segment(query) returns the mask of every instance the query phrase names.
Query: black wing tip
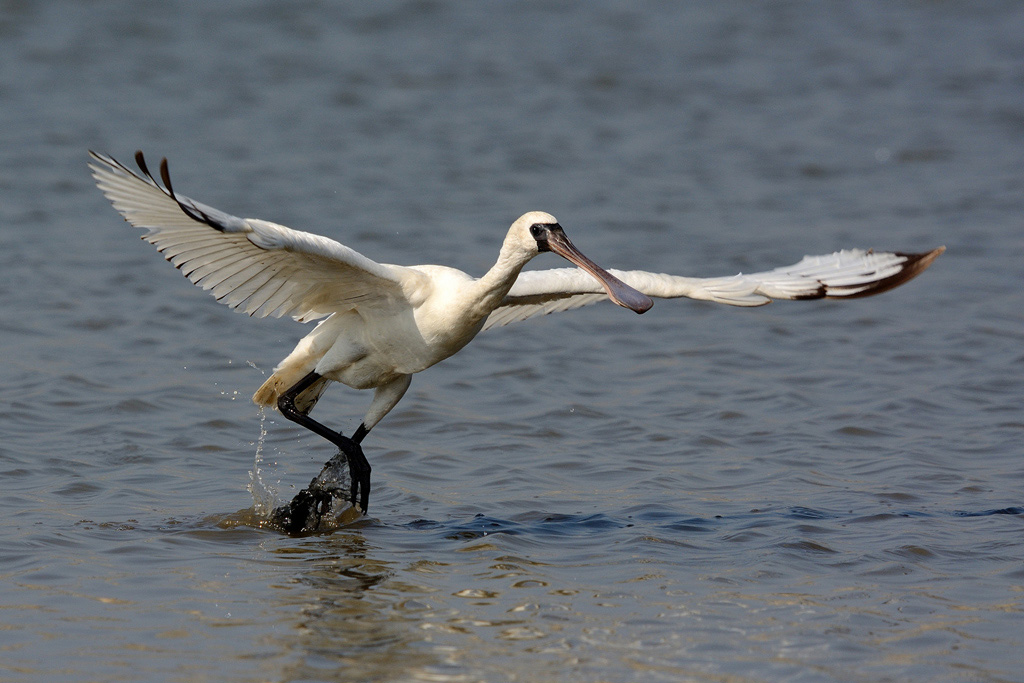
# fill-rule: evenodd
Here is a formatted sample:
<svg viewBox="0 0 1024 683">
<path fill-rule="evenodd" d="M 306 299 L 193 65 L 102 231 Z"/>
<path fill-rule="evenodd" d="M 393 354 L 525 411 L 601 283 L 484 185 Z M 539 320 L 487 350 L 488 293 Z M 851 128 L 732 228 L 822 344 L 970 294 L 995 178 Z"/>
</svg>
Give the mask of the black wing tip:
<svg viewBox="0 0 1024 683">
<path fill-rule="evenodd" d="M 803 294 L 799 294 L 793 297 L 793 300 L 816 300 L 828 297 L 829 291 L 827 287 L 823 283 L 819 282 L 817 287 L 814 292 L 811 292 Z M 769 301 L 765 303 L 770 303 L 770 299 Z"/>
<path fill-rule="evenodd" d="M 896 256 L 906 259 L 897 273 L 872 283 L 861 290 L 853 293 L 843 293 L 843 288 L 831 288 L 826 297 L 831 298 L 861 298 L 880 294 L 895 288 L 915 278 L 927 269 L 947 249 L 944 245 L 927 252 L 914 253 L 894 252 Z"/>
<path fill-rule="evenodd" d="M 153 177 L 148 168 L 145 159 L 144 154 L 142 150 L 136 150 L 134 156 L 136 163 L 145 175 L 153 179 Z"/>
<path fill-rule="evenodd" d="M 170 178 L 168 161 L 166 157 L 162 158 L 159 165 L 159 172 L 163 185 L 157 180 L 150 170 L 142 150 L 137 150 L 134 155 L 136 163 L 148 182 L 160 190 L 176 203 L 183 213 L 193 220 L 207 225 L 221 232 L 228 232 L 227 226 L 200 208 L 191 200 L 186 197 L 180 197 L 175 193 Z M 137 177 L 141 177 L 113 158 L 105 155 L 98 154 L 90 150 L 90 154 L 100 161 L 116 167 Z"/>
<path fill-rule="evenodd" d="M 914 253 L 908 253 L 896 252 L 898 255 L 907 257 L 923 264 L 921 267 L 922 270 L 928 267 L 932 262 L 946 251 L 946 246 L 942 245 L 928 252 Z"/>
</svg>

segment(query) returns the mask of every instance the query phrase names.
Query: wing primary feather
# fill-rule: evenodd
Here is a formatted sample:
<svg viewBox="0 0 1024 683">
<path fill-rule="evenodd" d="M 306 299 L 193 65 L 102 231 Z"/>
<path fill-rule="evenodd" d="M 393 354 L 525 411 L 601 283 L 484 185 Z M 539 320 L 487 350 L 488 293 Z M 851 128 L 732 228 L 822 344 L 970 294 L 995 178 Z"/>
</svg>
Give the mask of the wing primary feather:
<svg viewBox="0 0 1024 683">
<path fill-rule="evenodd" d="M 99 188 L 130 223 L 149 230 L 144 237 L 189 279 L 229 306 L 259 317 L 291 314 L 296 320 L 305 321 L 362 306 L 395 306 L 410 292 L 430 287 L 430 279 L 417 269 L 379 264 L 334 240 L 260 220 L 239 218 L 175 192 L 166 157 L 160 161 L 158 182 L 140 150 L 135 154 L 138 172 L 108 156 L 89 151 L 96 164 L 89 163 Z M 662 298 L 692 298 L 738 306 L 760 306 L 777 299 L 859 298 L 887 291 L 922 273 L 945 249 L 941 247 L 925 253 L 877 252 L 852 249 L 825 256 L 808 256 L 797 264 L 765 272 L 721 278 L 693 278 L 641 271 L 608 271 L 647 296 Z M 577 268 L 522 272 L 500 306 L 485 320 L 484 329 L 588 305 L 606 299 L 597 282 Z"/>
<path fill-rule="evenodd" d="M 223 268 L 249 258 L 246 254 L 240 254 L 233 250 L 228 250 L 222 255 L 217 255 L 213 258 L 198 258 L 186 260 L 177 266 L 187 278 L 197 285 L 199 280 L 208 274 L 216 272 Z"/>
<path fill-rule="evenodd" d="M 156 184 L 152 174 L 150 172 L 146 163 L 143 152 L 141 150 L 137 150 L 135 154 L 135 159 L 137 164 L 142 172 L 152 181 Z"/>
<path fill-rule="evenodd" d="M 147 231 L 143 237 L 191 281 L 227 305 L 257 317 L 290 315 L 297 320 L 306 321 L 358 307 L 374 307 L 390 310 L 407 305 L 404 292 L 428 289 L 430 278 L 416 269 L 377 263 L 352 249 L 331 239 L 262 220 L 236 217 L 176 192 L 166 158 L 157 166 L 151 166 L 141 151 L 135 153 L 135 167 L 131 168 L 111 157 L 90 151 L 92 173 L 100 190 L 128 222 Z"/>
<path fill-rule="evenodd" d="M 271 281 L 260 287 L 260 289 L 254 292 L 249 303 L 244 310 L 250 317 L 266 317 L 272 310 L 266 306 L 278 293 L 286 285 L 286 281 Z M 259 293 L 259 297 L 255 296 Z M 259 301 L 258 305 L 255 301 Z"/>
<path fill-rule="evenodd" d="M 208 263 L 213 261 L 217 258 L 222 258 L 217 254 L 237 254 L 238 250 L 234 245 L 228 244 L 226 245 L 222 243 L 213 245 L 209 245 L 172 252 L 167 252 L 163 249 L 157 249 L 161 253 L 165 253 L 165 258 L 171 261 L 175 266 L 180 268 L 194 260 L 198 259 L 202 259 L 202 263 Z"/>
<path fill-rule="evenodd" d="M 823 256 L 808 256 L 796 264 L 765 272 L 716 278 L 692 278 L 641 271 L 609 271 L 624 282 L 649 296 L 659 298 L 689 298 L 745 307 L 766 305 L 773 300 L 806 300 L 828 298 L 860 298 L 882 293 L 909 281 L 925 270 L 946 248 L 940 247 L 924 253 L 882 252 L 850 249 Z M 505 325 L 538 316 L 573 309 L 603 300 L 598 294 L 598 285 L 581 270 L 563 269 L 523 272 L 501 304 L 487 319 L 483 329 Z"/>
<path fill-rule="evenodd" d="M 207 266 L 201 266 L 189 274 L 188 278 L 195 284 L 205 290 L 209 290 L 252 264 L 248 256 L 232 259 L 223 259 L 216 263 L 212 263 Z"/>
<path fill-rule="evenodd" d="M 918 253 L 910 253 L 894 252 L 895 256 L 905 259 L 897 271 L 893 274 L 875 281 L 859 285 L 837 285 L 828 287 L 827 298 L 859 298 L 879 294 L 894 288 L 914 278 L 930 266 L 933 261 L 945 251 L 945 245 L 928 252 Z"/>
<path fill-rule="evenodd" d="M 234 276 L 230 282 L 222 283 L 212 292 L 217 300 L 234 308 L 251 299 L 276 272 L 272 265 L 254 264 L 244 271 Z M 218 288 L 223 289 L 223 292 L 219 292 Z"/>
<path fill-rule="evenodd" d="M 190 201 L 191 206 L 187 205 L 178 198 L 173 189 L 170 178 L 168 161 L 165 156 L 161 161 L 160 166 L 160 174 L 168 194 L 177 204 L 185 214 L 197 221 L 208 225 L 219 231 L 224 232 L 228 231 L 227 226 L 217 221 L 211 216 Z M 144 163 L 142 150 L 136 152 L 136 158 L 142 168 Z"/>
</svg>

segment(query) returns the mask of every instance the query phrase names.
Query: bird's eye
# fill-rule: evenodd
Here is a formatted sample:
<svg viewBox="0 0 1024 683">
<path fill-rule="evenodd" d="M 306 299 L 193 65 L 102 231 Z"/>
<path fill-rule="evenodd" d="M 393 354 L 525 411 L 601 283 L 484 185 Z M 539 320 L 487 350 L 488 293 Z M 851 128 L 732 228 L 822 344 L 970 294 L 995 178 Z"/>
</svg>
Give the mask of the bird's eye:
<svg viewBox="0 0 1024 683">
<path fill-rule="evenodd" d="M 539 239 L 543 233 L 543 227 L 539 224 L 535 224 L 530 227 L 531 234 L 535 239 Z"/>
</svg>

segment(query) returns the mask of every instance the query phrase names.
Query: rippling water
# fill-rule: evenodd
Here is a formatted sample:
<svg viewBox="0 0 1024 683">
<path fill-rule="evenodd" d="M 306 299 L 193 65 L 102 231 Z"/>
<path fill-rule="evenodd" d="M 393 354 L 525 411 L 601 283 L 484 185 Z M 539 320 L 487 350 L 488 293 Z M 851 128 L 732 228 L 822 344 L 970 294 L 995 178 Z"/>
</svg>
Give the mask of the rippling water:
<svg viewBox="0 0 1024 683">
<path fill-rule="evenodd" d="M 0 680 L 159 681 L 679 681 L 1002 681 L 1019 679 L 1024 568 L 1024 384 L 1024 229 L 1024 8 L 1018 3 L 476 3 L 25 3 L 0 6 L 0 249 L 4 406 L 0 432 Z M 258 507 L 294 495 L 332 454 L 326 443 L 271 414 L 262 419 L 248 397 L 307 327 L 236 315 L 190 285 L 125 225 L 93 187 L 85 167 L 87 147 L 127 158 L 138 147 L 170 158 L 178 189 L 217 207 L 327 234 L 381 261 L 447 263 L 477 274 L 489 267 L 509 222 L 528 208 L 554 212 L 583 251 L 608 266 L 711 276 L 768 268 L 848 245 L 921 251 L 945 243 L 949 250 L 922 278 L 877 299 L 779 304 L 751 311 L 664 300 L 642 318 L 608 305 L 496 330 L 414 381 L 405 399 L 365 442 L 374 470 L 373 512 L 328 534 L 289 537 L 262 526 Z M 369 397 L 335 386 L 316 409 L 320 419 L 349 431 L 358 424 Z M 247 488 L 256 469 L 266 492 L 254 498 Z"/>
</svg>

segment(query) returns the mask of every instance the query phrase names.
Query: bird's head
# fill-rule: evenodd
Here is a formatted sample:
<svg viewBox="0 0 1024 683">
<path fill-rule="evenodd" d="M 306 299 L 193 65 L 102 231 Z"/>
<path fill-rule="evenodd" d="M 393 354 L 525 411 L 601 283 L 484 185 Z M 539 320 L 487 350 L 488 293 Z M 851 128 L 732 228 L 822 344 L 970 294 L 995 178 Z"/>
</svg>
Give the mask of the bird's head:
<svg viewBox="0 0 1024 683">
<path fill-rule="evenodd" d="M 511 241 L 529 258 L 548 251 L 556 253 L 593 276 L 603 286 L 612 302 L 641 314 L 653 306 L 653 301 L 647 296 L 622 282 L 589 259 L 573 245 L 554 216 L 545 212 L 533 211 L 525 214 L 515 221 L 511 227 L 506 243 Z"/>
</svg>

